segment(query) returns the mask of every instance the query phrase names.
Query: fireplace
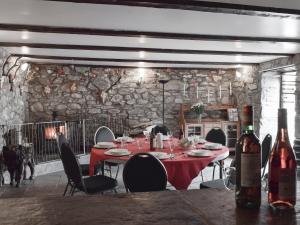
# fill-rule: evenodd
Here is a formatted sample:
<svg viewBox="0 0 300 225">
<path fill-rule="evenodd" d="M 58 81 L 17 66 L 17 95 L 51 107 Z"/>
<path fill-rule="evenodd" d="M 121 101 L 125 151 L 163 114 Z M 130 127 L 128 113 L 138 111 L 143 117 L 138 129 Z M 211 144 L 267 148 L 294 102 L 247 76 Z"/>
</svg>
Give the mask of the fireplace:
<svg viewBox="0 0 300 225">
<path fill-rule="evenodd" d="M 56 139 L 56 133 L 59 132 L 63 134 L 65 134 L 65 126 L 63 125 L 59 125 L 61 126 L 57 126 L 45 127 L 44 132 L 46 141 L 47 140 L 51 140 Z"/>
</svg>

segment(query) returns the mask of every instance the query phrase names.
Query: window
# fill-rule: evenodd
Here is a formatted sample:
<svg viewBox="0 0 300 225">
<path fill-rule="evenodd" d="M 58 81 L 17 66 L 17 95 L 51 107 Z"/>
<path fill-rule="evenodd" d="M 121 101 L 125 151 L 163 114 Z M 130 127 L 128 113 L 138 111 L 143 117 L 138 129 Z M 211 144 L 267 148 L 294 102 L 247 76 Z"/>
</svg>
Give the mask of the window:
<svg viewBox="0 0 300 225">
<path fill-rule="evenodd" d="M 292 146 L 295 138 L 295 118 L 296 114 L 295 109 L 295 100 L 296 80 L 296 72 L 290 72 L 288 73 L 283 73 L 281 76 L 280 100 L 280 107 L 285 108 L 287 108 L 288 116 L 288 126 L 289 138 Z"/>
</svg>

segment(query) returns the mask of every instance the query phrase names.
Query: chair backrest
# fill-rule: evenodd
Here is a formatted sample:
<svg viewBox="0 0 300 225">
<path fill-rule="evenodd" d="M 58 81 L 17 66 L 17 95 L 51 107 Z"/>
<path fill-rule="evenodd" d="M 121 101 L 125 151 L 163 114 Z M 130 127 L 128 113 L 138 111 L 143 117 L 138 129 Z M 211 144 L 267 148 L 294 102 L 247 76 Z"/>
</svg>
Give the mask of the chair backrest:
<svg viewBox="0 0 300 225">
<path fill-rule="evenodd" d="M 217 128 L 212 128 L 207 134 L 205 139 L 210 142 L 218 143 L 224 145 L 226 145 L 226 136 L 224 132 L 221 128 L 215 127 Z"/>
<path fill-rule="evenodd" d="M 83 181 L 82 178 L 82 174 L 81 169 L 79 165 L 79 163 L 75 155 L 68 144 L 64 143 L 61 147 L 61 158 L 65 172 L 68 178 L 77 188 L 79 187 L 84 190 L 85 190 L 85 186 Z"/>
<path fill-rule="evenodd" d="M 272 138 L 273 137 L 269 134 L 267 134 L 264 139 L 262 143 L 262 168 L 265 168 L 267 164 L 271 150 Z"/>
<path fill-rule="evenodd" d="M 94 143 L 97 144 L 99 142 L 111 142 L 115 141 L 115 136 L 113 132 L 107 127 L 106 126 L 102 126 L 100 127 L 99 127 L 95 133 L 94 139 Z"/>
<path fill-rule="evenodd" d="M 150 154 L 146 153 L 138 153 L 130 158 L 127 162 L 124 167 L 123 174 L 123 179 L 126 189 L 132 192 L 138 192 L 157 191 L 161 191 L 166 189 L 167 181 L 167 175 L 166 170 L 164 166 L 160 160 Z"/>
<path fill-rule="evenodd" d="M 59 132 L 56 134 L 56 140 L 58 149 L 58 153 L 61 158 L 61 148 L 62 144 L 68 144 L 68 142 L 64 134 Z"/>
<path fill-rule="evenodd" d="M 164 125 L 157 125 L 153 128 L 152 129 L 152 130 L 156 136 L 157 133 L 162 133 L 164 135 L 169 135 L 167 134 L 171 131 Z"/>
</svg>

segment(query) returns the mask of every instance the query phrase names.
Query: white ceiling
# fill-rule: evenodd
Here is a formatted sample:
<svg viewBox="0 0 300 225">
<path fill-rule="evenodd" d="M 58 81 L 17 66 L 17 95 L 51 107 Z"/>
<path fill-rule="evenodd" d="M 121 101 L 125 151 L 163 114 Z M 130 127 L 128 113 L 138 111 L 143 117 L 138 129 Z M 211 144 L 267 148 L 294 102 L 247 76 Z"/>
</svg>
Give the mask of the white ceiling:
<svg viewBox="0 0 300 225">
<path fill-rule="evenodd" d="M 238 4 L 247 5 L 258 6 L 271 7 L 287 9 L 300 9 L 300 1 L 298 0 L 271 0 L 267 1 L 255 0 L 222 0 L 221 2 L 225 3 Z M 208 2 L 219 2 L 221 1 L 215 0 L 205 0 Z"/>
<path fill-rule="evenodd" d="M 283 54 L 295 54 L 300 52 L 300 41 L 296 43 L 288 42 L 217 40 L 183 40 L 168 38 L 159 38 L 139 37 L 52 33 L 0 30 L 0 44 L 12 54 L 21 54 L 42 55 L 44 59 L 27 58 L 27 60 L 43 63 L 73 63 L 97 65 L 141 66 L 139 62 L 131 63 L 113 61 L 114 59 L 133 60 L 154 60 L 158 63 L 144 64 L 145 66 L 162 67 L 217 67 L 214 62 L 220 62 L 219 67 L 225 67 L 222 63 L 226 63 L 226 67 L 233 67 L 243 63 L 259 63 L 286 56 Z M 85 4 L 32 0 L 0 0 L 0 24 L 14 24 L 27 25 L 50 26 L 70 28 L 85 28 L 130 31 L 153 32 L 226 36 L 269 38 L 287 38 L 300 39 L 300 20 L 289 18 L 256 16 L 250 15 L 241 15 L 229 13 L 207 12 L 173 9 L 166 9 L 95 4 Z M 222 54 L 211 53 L 201 54 L 173 53 L 169 52 L 161 53 L 155 53 L 150 50 L 141 52 L 138 48 L 149 48 L 175 50 L 226 51 Z M 131 47 L 136 49 L 129 51 L 118 51 L 84 50 L 85 46 Z M 300 2 L 290 0 L 284 2 L 275 0 L 268 6 L 300 9 Z M 227 0 L 222 2 L 266 6 L 267 2 L 238 0 L 232 1 Z M 112 59 L 111 65 L 106 61 L 85 60 L 83 61 L 76 60 L 76 57 L 107 59 Z M 53 56 L 70 57 L 70 60 L 63 60 L 45 59 L 45 56 Z M 65 49 L 65 45 L 79 45 L 81 49 Z M 27 44 L 43 44 L 39 48 L 23 47 Z M 256 55 L 242 54 L 238 52 L 263 53 L 269 53 L 265 55 Z M 59 44 L 55 48 L 47 46 L 47 44 Z M 159 63 L 159 61 L 174 61 L 171 63 Z M 188 64 L 191 60 L 194 64 Z M 15 43 L 18 47 L 13 47 Z M 187 61 L 184 65 L 182 61 Z M 199 65 L 194 63 L 199 61 Z M 202 62 L 207 62 L 206 66 Z M 181 63 L 176 64 L 177 60 Z"/>
</svg>

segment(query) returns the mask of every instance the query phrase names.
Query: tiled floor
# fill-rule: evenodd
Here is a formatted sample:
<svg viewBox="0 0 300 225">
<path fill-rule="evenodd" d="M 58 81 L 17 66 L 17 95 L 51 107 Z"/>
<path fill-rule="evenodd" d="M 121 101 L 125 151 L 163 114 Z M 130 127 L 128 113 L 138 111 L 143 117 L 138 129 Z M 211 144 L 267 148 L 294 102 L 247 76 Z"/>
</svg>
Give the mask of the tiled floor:
<svg viewBox="0 0 300 225">
<path fill-rule="evenodd" d="M 5 186 L 0 187 L 0 198 L 19 197 L 31 197 L 35 196 L 56 195 L 62 195 L 66 184 L 66 177 L 63 171 L 58 172 L 45 175 L 35 177 L 33 181 L 26 180 L 22 181 L 22 185 L 18 188 L 17 188 L 8 184 L 3 185 Z M 118 193 L 126 192 L 124 186 L 122 179 L 122 165 L 118 177 L 118 187 L 117 189 Z M 202 179 L 200 175 L 194 179 L 188 189 L 198 189 Z M 212 178 L 212 169 L 213 168 L 209 167 L 203 170 L 204 181 L 211 180 Z M 227 158 L 224 165 L 229 165 L 232 158 Z M 174 191 L 174 186 L 173 188 L 169 183 L 167 188 Z M 218 177 L 218 170 L 215 171 Z M 9 181 L 6 178 L 6 184 Z M 113 171 L 114 176 L 115 171 Z"/>
</svg>

